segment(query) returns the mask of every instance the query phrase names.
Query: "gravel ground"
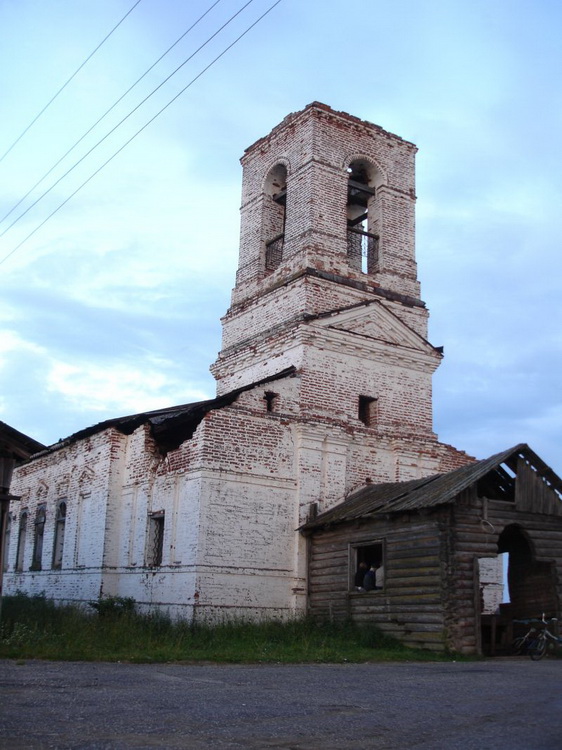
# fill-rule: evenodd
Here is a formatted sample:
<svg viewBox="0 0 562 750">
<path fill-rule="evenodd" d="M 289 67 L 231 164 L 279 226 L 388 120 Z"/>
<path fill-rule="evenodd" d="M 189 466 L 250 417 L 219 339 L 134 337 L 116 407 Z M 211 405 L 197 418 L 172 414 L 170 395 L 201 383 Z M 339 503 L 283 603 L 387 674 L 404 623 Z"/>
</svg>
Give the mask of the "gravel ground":
<svg viewBox="0 0 562 750">
<path fill-rule="evenodd" d="M 40 748 L 94 750 L 193 748 L 324 750 L 340 749 L 458 750 L 558 750 L 562 745 L 562 661 L 546 660 L 536 663 L 522 657 L 475 662 L 338 665 L 134 665 L 128 664 L 0 661 L 0 749 L 5 750 L 34 750 Z"/>
</svg>

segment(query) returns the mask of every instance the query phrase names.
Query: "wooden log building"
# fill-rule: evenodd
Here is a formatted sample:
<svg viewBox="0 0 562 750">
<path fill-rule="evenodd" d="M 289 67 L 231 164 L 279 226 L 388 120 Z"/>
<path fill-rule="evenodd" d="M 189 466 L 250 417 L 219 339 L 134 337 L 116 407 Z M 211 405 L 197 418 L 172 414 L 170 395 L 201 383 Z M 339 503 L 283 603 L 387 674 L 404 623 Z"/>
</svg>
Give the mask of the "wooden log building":
<svg viewBox="0 0 562 750">
<path fill-rule="evenodd" d="M 524 443 L 501 453 L 444 474 L 403 482 L 366 485 L 338 505 L 307 522 L 301 530 L 309 539 L 309 609 L 315 615 L 373 623 L 409 645 L 437 650 L 450 649 L 467 653 L 492 653 L 513 635 L 513 621 L 540 616 L 559 617 L 562 591 L 562 480 Z M 510 602 L 490 607 L 486 600 L 488 562 L 493 563 L 501 553 L 508 553 L 508 583 Z M 380 566 L 379 587 L 372 591 L 358 590 L 355 576 L 360 564 Z"/>
</svg>

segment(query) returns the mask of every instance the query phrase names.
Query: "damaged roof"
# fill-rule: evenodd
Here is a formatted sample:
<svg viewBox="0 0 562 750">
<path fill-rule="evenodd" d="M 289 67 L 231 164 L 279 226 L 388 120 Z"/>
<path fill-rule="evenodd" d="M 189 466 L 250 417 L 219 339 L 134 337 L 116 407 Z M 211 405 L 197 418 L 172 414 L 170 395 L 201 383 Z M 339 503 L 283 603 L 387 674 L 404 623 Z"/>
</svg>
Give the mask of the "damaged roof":
<svg viewBox="0 0 562 750">
<path fill-rule="evenodd" d="M 30 437 L 20 432 L 3 421 L 0 421 L 0 451 L 4 454 L 8 453 L 19 459 L 26 459 L 31 455 L 45 449 L 44 445 Z"/>
<path fill-rule="evenodd" d="M 105 430 L 113 428 L 126 435 L 130 435 L 142 425 L 149 423 L 152 435 L 162 453 L 174 450 L 186 440 L 191 438 L 200 423 L 208 412 L 222 408 L 233 403 L 241 393 L 264 384 L 293 375 L 296 371 L 296 367 L 289 367 L 273 375 L 234 390 L 213 399 L 130 415 L 106 420 L 79 431 L 38 453 L 34 457 L 55 451 Z"/>
<path fill-rule="evenodd" d="M 434 507 L 452 502 L 458 494 L 504 463 L 515 472 L 518 457 L 523 457 L 558 494 L 562 496 L 562 480 L 525 444 L 520 444 L 503 452 L 443 474 L 436 474 L 425 478 L 393 483 L 369 484 L 352 493 L 346 500 L 303 525 L 300 530 L 306 531 L 338 523 L 384 514 L 414 511 Z"/>
</svg>

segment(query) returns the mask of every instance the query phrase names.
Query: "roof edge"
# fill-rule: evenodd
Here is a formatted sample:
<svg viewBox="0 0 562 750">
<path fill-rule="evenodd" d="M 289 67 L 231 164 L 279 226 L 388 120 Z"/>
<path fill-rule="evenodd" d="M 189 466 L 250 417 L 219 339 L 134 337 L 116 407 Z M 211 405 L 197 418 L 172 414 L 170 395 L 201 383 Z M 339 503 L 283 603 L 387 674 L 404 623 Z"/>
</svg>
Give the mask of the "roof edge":
<svg viewBox="0 0 562 750">
<path fill-rule="evenodd" d="M 89 437 L 110 429 L 114 429 L 125 435 L 130 435 L 141 426 L 148 423 L 152 425 L 153 433 L 157 443 L 164 431 L 161 425 L 167 420 L 174 420 L 178 421 L 189 413 L 192 417 L 191 422 L 195 424 L 192 434 L 200 422 L 209 411 L 222 408 L 233 403 L 240 394 L 265 383 L 291 376 L 296 373 L 296 368 L 291 366 L 276 373 L 211 399 L 134 414 L 106 420 L 76 432 L 52 445 L 47 447 L 30 457 L 29 461 L 43 457 Z M 160 424 L 156 426 L 155 419 L 161 416 Z M 165 452 L 174 448 L 166 447 Z M 184 439 L 189 439 L 189 435 Z"/>
</svg>

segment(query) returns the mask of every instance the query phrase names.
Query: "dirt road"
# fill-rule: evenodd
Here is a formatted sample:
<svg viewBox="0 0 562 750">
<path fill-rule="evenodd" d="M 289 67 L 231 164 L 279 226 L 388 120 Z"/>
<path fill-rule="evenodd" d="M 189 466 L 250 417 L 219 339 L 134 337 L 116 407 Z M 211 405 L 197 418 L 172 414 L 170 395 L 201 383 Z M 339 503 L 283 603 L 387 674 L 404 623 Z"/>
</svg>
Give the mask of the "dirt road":
<svg viewBox="0 0 562 750">
<path fill-rule="evenodd" d="M 92 750 L 187 748 L 196 750 L 285 748 L 295 750 L 369 749 L 416 750 L 552 750 L 562 746 L 562 661 L 550 660 L 534 663 L 524 657 L 465 663 L 435 663 L 269 666 L 147 665 L 0 661 L 0 747 L 4 750 L 35 750 L 41 748 Z"/>
</svg>

